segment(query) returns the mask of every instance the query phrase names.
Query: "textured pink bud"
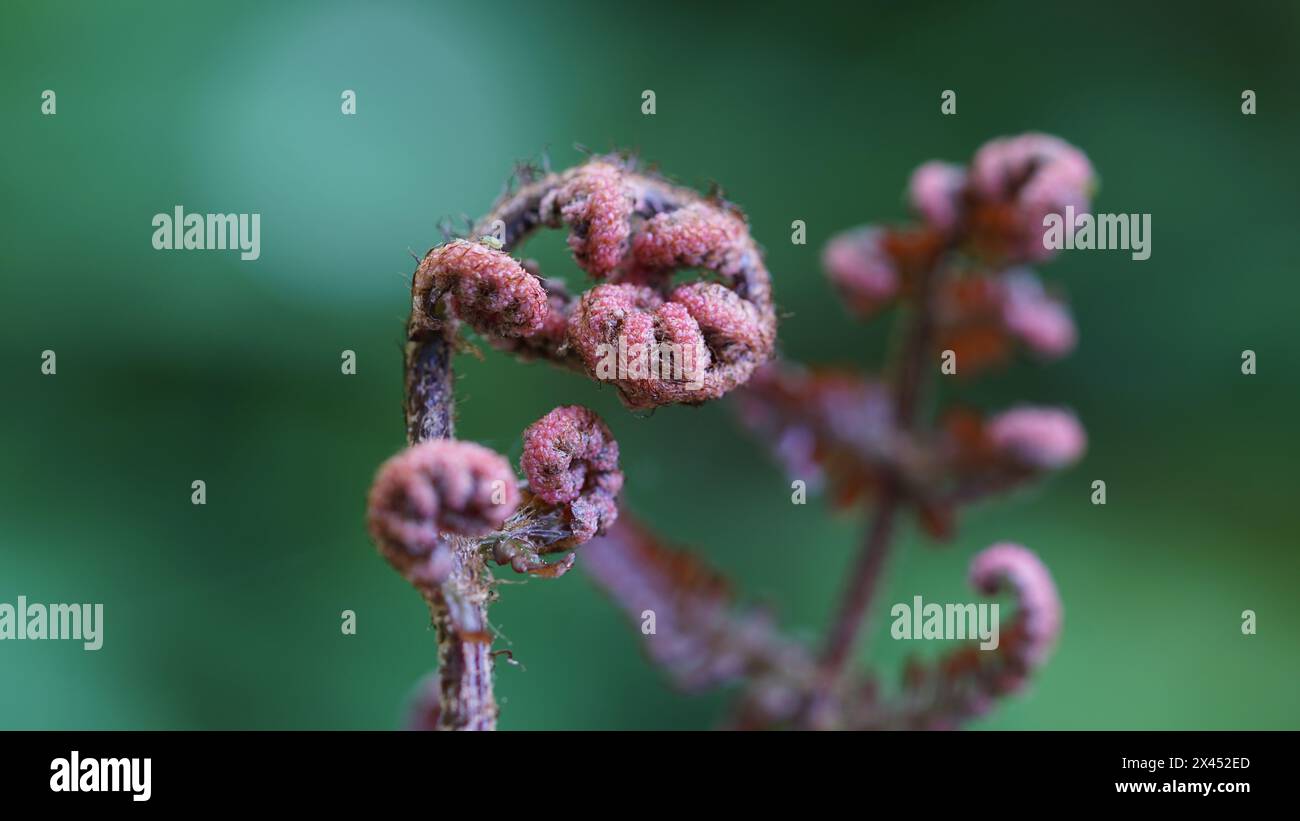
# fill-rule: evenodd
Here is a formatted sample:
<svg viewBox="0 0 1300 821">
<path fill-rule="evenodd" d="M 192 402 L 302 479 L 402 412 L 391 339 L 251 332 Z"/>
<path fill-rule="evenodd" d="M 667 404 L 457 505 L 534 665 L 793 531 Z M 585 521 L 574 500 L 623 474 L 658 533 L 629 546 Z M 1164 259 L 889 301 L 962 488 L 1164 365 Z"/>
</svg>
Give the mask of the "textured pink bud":
<svg viewBox="0 0 1300 821">
<path fill-rule="evenodd" d="M 617 518 L 616 498 L 622 487 L 624 478 L 619 466 L 619 448 L 609 429 L 596 413 L 582 406 L 573 405 L 557 407 L 525 430 L 521 466 L 528 479 L 530 492 L 550 505 L 567 505 L 571 528 L 575 537 L 573 544 L 584 542 Z"/>
<path fill-rule="evenodd" d="M 989 440 L 996 449 L 1028 467 L 1044 470 L 1060 469 L 1077 461 L 1086 449 L 1086 434 L 1074 414 L 1062 409 L 1027 406 L 1022 406 L 999 413 L 989 421 L 986 429 Z"/>
<path fill-rule="evenodd" d="M 555 280 L 543 280 L 542 319 L 512 337 L 493 334 L 493 346 L 527 358 L 543 357 L 568 367 L 581 366 L 597 379 L 615 383 L 624 404 L 636 410 L 674 403 L 697 404 L 719 397 L 748 378 L 754 367 L 770 358 L 776 339 L 776 314 L 772 300 L 770 274 L 739 210 L 717 197 L 705 197 L 655 175 L 638 171 L 625 158 L 599 157 L 561 174 L 524 175 L 476 225 L 481 229 L 504 222 L 507 248 L 515 248 L 540 227 L 570 226 L 569 243 L 580 266 L 594 276 L 631 290 L 611 292 L 602 285 L 571 298 Z M 718 283 L 672 293 L 674 274 L 686 268 L 706 268 Z"/>
<path fill-rule="evenodd" d="M 472 537 L 483 535 L 499 527 L 514 511 L 519 501 L 518 488 L 508 460 L 491 450 L 471 442 L 442 439 L 411 446 L 381 465 L 370 492 L 368 507 L 368 524 L 373 540 L 388 554 L 424 555 L 433 550 L 443 532 Z"/>
<path fill-rule="evenodd" d="M 1077 332 L 1069 310 L 1063 303 L 1047 295 L 1037 277 L 1026 271 L 1011 271 L 1003 279 L 1003 300 L 1002 309 L 1003 321 L 1010 332 L 1024 343 L 1032 351 L 1047 358 L 1058 358 L 1072 351 L 1077 341 Z"/>
<path fill-rule="evenodd" d="M 1031 550 L 1014 543 L 999 543 L 986 548 L 974 557 L 970 566 L 970 581 L 973 587 L 988 595 L 995 593 L 1004 585 L 1010 586 L 1017 600 L 1016 645 L 1007 649 L 1032 669 L 1045 660 L 1061 630 L 1063 610 L 1058 592 L 1047 568 Z"/>
<path fill-rule="evenodd" d="M 420 264 L 415 276 L 413 309 L 418 313 L 428 313 L 430 298 L 435 292 L 450 292 L 452 309 L 455 315 L 486 336 L 510 338 L 530 336 L 543 328 L 549 311 L 547 294 L 539 281 L 508 254 L 479 243 L 466 240 L 455 240 L 431 251 Z"/>
<path fill-rule="evenodd" d="M 556 225 L 561 221 L 571 227 L 568 243 L 579 266 L 598 279 L 604 278 L 618 266 L 628 251 L 631 228 L 630 220 L 635 207 L 635 194 L 624 178 L 624 170 L 612 163 L 597 160 L 589 163 L 563 185 L 546 195 L 540 206 L 541 219 L 547 224 Z"/>
<path fill-rule="evenodd" d="M 1044 217 L 1049 214 L 1064 214 L 1067 206 L 1080 213 L 1088 210 L 1096 180 L 1091 164 L 1082 152 L 1060 138 L 1038 133 L 1028 133 L 1018 136 L 992 140 L 977 151 L 972 161 L 970 179 L 973 192 L 986 203 L 1003 203 L 1011 207 L 1012 223 L 1004 228 L 1012 233 L 1002 240 L 1012 259 L 1042 260 L 1052 257 L 1053 251 L 1044 247 Z"/>
<path fill-rule="evenodd" d="M 704 389 L 706 380 L 705 370 L 712 362 L 699 324 L 691 315 L 689 306 L 665 302 L 656 291 L 648 287 L 626 284 L 598 286 L 585 293 L 570 319 L 569 340 L 590 372 L 599 380 L 612 382 L 619 387 L 621 398 L 631 408 L 645 408 L 674 403 L 695 403 L 711 398 Z"/>
<path fill-rule="evenodd" d="M 671 303 L 684 306 L 703 334 L 712 349 L 719 352 L 719 360 L 730 361 L 755 358 L 768 344 L 767 331 L 757 307 L 721 284 L 713 282 L 696 282 L 677 287 L 670 296 Z"/>
<path fill-rule="evenodd" d="M 896 267 L 883 247 L 884 231 L 870 226 L 840 233 L 830 239 L 823 252 L 823 266 L 851 312 L 864 317 L 873 314 L 898 293 L 900 280 Z"/>
<path fill-rule="evenodd" d="M 931 226 L 944 233 L 950 233 L 956 226 L 961 216 L 962 198 L 966 184 L 965 170 L 960 166 L 939 161 L 931 161 L 922 165 L 913 173 L 909 185 L 909 201 L 913 209 Z"/>
<path fill-rule="evenodd" d="M 647 316 L 664 304 L 662 298 L 650 287 L 605 284 L 597 286 L 584 293 L 570 320 L 568 335 L 571 344 L 578 350 L 584 361 L 594 370 L 604 353 L 597 353 L 597 346 L 616 343 L 619 334 L 630 335 L 640 342 L 653 330 L 653 320 Z"/>
<path fill-rule="evenodd" d="M 749 247 L 747 228 L 743 219 L 731 212 L 704 202 L 698 202 L 670 212 L 658 214 L 646 222 L 633 240 L 633 256 L 638 269 L 645 271 L 661 271 L 679 268 L 705 268 L 728 278 L 738 275 Z"/>
<path fill-rule="evenodd" d="M 674 301 L 662 304 L 654 312 L 654 341 L 662 347 L 671 346 L 670 351 L 661 350 L 658 377 L 690 383 L 703 379 L 712 362 L 712 357 L 703 335 L 709 331 L 694 315 L 690 305 Z"/>
<path fill-rule="evenodd" d="M 1060 138 L 1045 134 L 1032 132 L 1016 136 L 993 139 L 979 148 L 972 160 L 970 176 L 973 187 L 980 196 L 992 200 L 1009 200 L 1034 189 L 1067 184 L 1086 193 L 1095 180 L 1091 165 L 1081 151 Z"/>
</svg>

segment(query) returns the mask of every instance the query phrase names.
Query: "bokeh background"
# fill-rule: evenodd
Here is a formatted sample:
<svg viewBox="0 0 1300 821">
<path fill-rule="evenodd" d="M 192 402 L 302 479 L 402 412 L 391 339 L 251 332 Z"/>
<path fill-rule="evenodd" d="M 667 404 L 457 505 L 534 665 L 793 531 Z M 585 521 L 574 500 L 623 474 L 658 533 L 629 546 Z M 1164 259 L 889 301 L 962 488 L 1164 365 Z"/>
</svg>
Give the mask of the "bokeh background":
<svg viewBox="0 0 1300 821">
<path fill-rule="evenodd" d="M 1030 400 L 1074 406 L 1092 435 L 1086 461 L 1042 487 L 968 512 L 956 543 L 938 549 L 909 530 L 880 600 L 970 600 L 964 570 L 973 552 L 998 539 L 1023 541 L 1046 558 L 1067 606 L 1065 636 L 1033 689 L 976 726 L 988 728 L 1300 728 L 1300 558 L 1297 554 L 1297 159 L 1300 7 L 1293 3 L 1197 4 L 1084 3 L 676 4 L 6 2 L 0 12 L 0 601 L 104 602 L 105 648 L 89 654 L 73 641 L 0 643 L 0 728 L 395 728 L 412 685 L 434 665 L 434 641 L 421 600 L 376 554 L 364 533 L 363 498 L 377 464 L 402 446 L 400 347 L 412 258 L 439 240 L 438 219 L 487 209 L 516 161 L 549 152 L 557 168 L 582 158 L 574 146 L 633 148 L 687 184 L 719 183 L 748 213 L 775 275 L 784 354 L 803 361 L 878 366 L 888 324 L 855 325 L 842 312 L 818 269 L 820 243 L 848 225 L 905 217 L 902 193 L 910 169 L 928 158 L 965 159 L 989 137 L 1040 128 L 1084 147 L 1102 174 L 1099 210 L 1153 214 L 1152 258 L 1136 263 L 1124 252 L 1067 252 L 1043 272 L 1071 295 L 1082 337 L 1077 354 L 1048 368 L 1024 363 L 956 392 L 986 409 Z M 628 503 L 674 541 L 698 545 L 753 600 L 770 604 L 790 631 L 815 641 L 831 612 L 863 523 L 816 500 L 792 507 L 787 478 L 734 422 L 727 402 L 635 418 L 593 382 L 493 354 L 459 359 L 460 433 L 518 459 L 521 429 L 557 403 L 587 403 L 607 417 L 624 448 Z M 502 728 L 698 728 L 711 726 L 726 696 L 679 697 L 643 659 L 634 632 L 582 575 L 507 586 L 492 615 L 521 665 L 499 667 Z M 260 212 L 262 258 L 242 263 L 234 252 L 154 252 L 150 219 L 180 203 L 193 212 Z M 870 661 L 891 677 L 905 653 L 936 654 L 937 644 L 890 642 L 886 614 L 877 614 Z M 550 273 L 576 272 L 557 234 L 531 246 Z M 957 90 L 958 116 L 939 116 L 941 90 Z M 358 115 L 340 115 L 341 90 L 357 90 Z M 41 350 L 57 351 L 58 376 L 40 375 Z M 791 220 L 807 221 L 808 245 L 789 243 Z M 1258 352 L 1258 375 L 1240 374 L 1241 350 Z M 358 635 L 340 635 L 341 610 L 358 613 Z M 40 116 L 40 93 L 57 91 L 57 116 Z M 1089 484 L 1107 481 L 1108 505 L 1089 504 Z M 190 505 L 192 480 L 208 482 L 207 506 Z M 1258 635 L 1241 635 L 1240 612 L 1257 611 Z M 1256 90 L 1259 114 L 1241 115 L 1240 93 Z M 340 375 L 342 350 L 357 352 L 359 373 Z M 642 90 L 657 92 L 657 115 L 640 114 Z"/>
</svg>

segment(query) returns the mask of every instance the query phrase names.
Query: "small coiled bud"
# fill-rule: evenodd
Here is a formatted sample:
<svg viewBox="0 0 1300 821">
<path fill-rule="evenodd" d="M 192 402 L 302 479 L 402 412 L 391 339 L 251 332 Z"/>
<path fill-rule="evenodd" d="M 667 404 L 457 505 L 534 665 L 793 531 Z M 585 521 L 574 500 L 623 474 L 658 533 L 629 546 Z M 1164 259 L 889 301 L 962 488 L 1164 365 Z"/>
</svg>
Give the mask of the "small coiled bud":
<svg viewBox="0 0 1300 821">
<path fill-rule="evenodd" d="M 1016 602 L 1015 616 L 993 635 L 997 643 L 992 648 L 971 644 L 954 649 L 933 662 L 909 661 L 904 672 L 905 695 L 892 703 L 868 703 L 864 717 L 851 725 L 857 728 L 953 729 L 990 711 L 999 699 L 1022 690 L 1047 659 L 1062 628 L 1063 610 L 1059 594 L 1047 568 L 1031 550 L 1014 543 L 997 543 L 979 552 L 970 563 L 969 582 L 979 592 L 991 596 L 1007 588 Z"/>
<path fill-rule="evenodd" d="M 937 161 L 931 161 L 923 164 L 915 170 L 909 182 L 908 197 L 911 207 L 932 227 L 947 235 L 957 227 L 962 215 L 962 200 L 966 185 L 966 174 L 963 166 Z"/>
<path fill-rule="evenodd" d="M 497 529 L 514 511 L 520 501 L 516 479 L 506 458 L 476 443 L 439 438 L 413 446 L 391 458 L 380 467 L 370 491 L 368 503 L 368 527 L 373 540 L 393 565 L 410 577 L 422 561 L 432 557 L 445 533 L 476 538 Z"/>
<path fill-rule="evenodd" d="M 609 429 L 596 413 L 582 406 L 572 405 L 557 407 L 525 430 L 521 467 L 528 479 L 529 491 L 547 504 L 567 507 L 567 520 L 574 535 L 569 544 L 580 544 L 612 524 L 617 518 L 617 497 L 625 479 L 619 467 L 619 448 Z"/>
<path fill-rule="evenodd" d="M 548 296 L 539 280 L 508 254 L 485 243 L 457 239 L 430 251 L 417 269 L 413 291 L 413 310 L 420 316 L 429 316 L 431 298 L 449 291 L 453 313 L 484 336 L 500 338 L 528 337 L 542 329 L 549 313 Z"/>
<path fill-rule="evenodd" d="M 626 183 L 623 170 L 612 162 L 594 161 L 589 163 L 563 185 L 548 193 L 541 203 L 539 213 L 543 223 L 557 227 L 561 222 L 571 227 L 568 244 L 578 265 L 598 280 L 605 278 L 620 264 L 627 253 L 631 234 L 631 218 L 635 209 L 635 193 Z"/>
<path fill-rule="evenodd" d="M 1057 470 L 1076 462 L 1085 451 L 1087 439 L 1085 431 L 1074 414 L 1063 409 L 1029 406 L 1021 406 L 997 414 L 987 423 L 986 434 L 995 449 L 1027 467 L 1038 470 Z"/>
<path fill-rule="evenodd" d="M 1097 180 L 1091 164 L 1084 153 L 1060 138 L 1040 133 L 1027 133 L 1017 136 L 992 140 L 981 147 L 973 157 L 969 176 L 972 195 L 986 206 L 1001 206 L 1009 211 L 1006 217 L 997 216 L 979 230 L 1003 236 L 985 238 L 985 244 L 997 246 L 1008 259 L 1045 260 L 1055 253 L 1044 245 L 1044 217 L 1049 214 L 1063 214 L 1068 205 L 1078 213 L 1088 211 Z"/>
<path fill-rule="evenodd" d="M 1018 605 L 1013 642 L 1007 649 L 1026 669 L 1024 675 L 1044 662 L 1060 632 L 1063 619 L 1063 608 L 1055 585 L 1047 568 L 1033 552 L 1018 544 L 1004 542 L 992 545 L 975 556 L 970 565 L 969 578 L 974 588 L 988 595 L 994 594 L 1005 584 L 1012 589 Z"/>
<path fill-rule="evenodd" d="M 868 226 L 843 232 L 832 237 L 823 251 L 822 264 L 849 311 L 860 317 L 868 317 L 880 310 L 898 294 L 900 285 L 899 271 L 883 246 L 884 231 L 878 227 Z"/>
<path fill-rule="evenodd" d="M 1052 359 L 1061 357 L 1073 350 L 1077 341 L 1077 332 L 1070 312 L 1064 303 L 1048 295 L 1037 277 L 1028 271 L 1018 270 L 1006 273 L 1002 282 L 1002 317 L 1007 329 L 1031 351 L 1042 357 Z"/>
</svg>

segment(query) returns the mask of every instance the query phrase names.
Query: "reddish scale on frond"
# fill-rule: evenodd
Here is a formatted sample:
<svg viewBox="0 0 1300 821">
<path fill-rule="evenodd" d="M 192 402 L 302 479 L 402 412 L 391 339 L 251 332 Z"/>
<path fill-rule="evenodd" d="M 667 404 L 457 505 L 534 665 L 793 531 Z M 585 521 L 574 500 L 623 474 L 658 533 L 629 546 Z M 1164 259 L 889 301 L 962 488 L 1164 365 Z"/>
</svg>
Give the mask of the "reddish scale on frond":
<svg viewBox="0 0 1300 821">
<path fill-rule="evenodd" d="M 598 280 L 605 278 L 621 263 L 628 251 L 632 216 L 635 209 L 635 193 L 626 182 L 623 170 L 615 164 L 597 160 L 589 163 L 563 185 L 551 192 L 542 201 L 539 212 L 544 223 L 555 226 L 562 222 L 571 228 L 568 244 L 578 265 Z"/>
<path fill-rule="evenodd" d="M 947 280 L 941 284 L 935 303 L 935 323 L 938 328 L 937 349 L 954 351 L 959 375 L 969 377 L 1008 360 L 1012 351 L 1012 342 L 1001 320 L 1000 288 L 992 277 L 974 276 L 965 278 Z"/>
<path fill-rule="evenodd" d="M 860 318 L 868 318 L 912 292 L 916 277 L 937 263 L 948 242 L 943 233 L 931 227 L 896 227 L 886 228 L 868 225 L 842 232 L 832 237 L 823 251 L 822 264 L 848 310 Z"/>
<path fill-rule="evenodd" d="M 618 465 L 619 452 L 617 443 L 608 428 L 596 413 L 582 406 L 572 405 L 557 407 L 525 430 L 521 467 L 528 478 L 530 492 L 548 504 L 567 507 L 569 523 L 575 538 L 569 544 L 580 544 L 613 523 L 617 517 L 617 497 L 625 479 Z"/>
<path fill-rule="evenodd" d="M 978 412 L 964 407 L 957 407 L 945 411 L 938 425 L 941 438 L 947 442 L 952 461 L 958 464 L 984 462 L 996 456 L 996 450 L 988 438 L 984 420 Z"/>
<path fill-rule="evenodd" d="M 520 503 L 515 477 L 506 458 L 489 449 L 471 442 L 442 439 L 411 446 L 381 465 L 369 493 L 367 520 L 370 534 L 385 556 L 403 573 L 410 571 L 417 560 L 432 555 L 446 533 L 469 537 L 482 536 L 500 527 Z"/>
<path fill-rule="evenodd" d="M 936 430 L 926 436 L 919 445 L 913 463 L 904 465 L 902 474 L 907 492 L 916 507 L 918 522 L 927 535 L 939 542 L 948 542 L 955 536 L 959 507 L 995 490 L 1004 490 L 1009 483 L 1027 478 L 1018 466 L 1008 474 L 1006 460 L 989 441 L 983 417 L 971 409 L 959 407 L 947 410 L 939 420 Z"/>
<path fill-rule="evenodd" d="M 419 316 L 429 316 L 430 300 L 445 292 L 449 292 L 453 314 L 486 336 L 510 338 L 531 336 L 544 327 L 549 312 L 548 297 L 539 280 L 508 254 L 480 243 L 462 239 L 453 241 L 430 251 L 417 269 L 413 290 L 413 310 Z"/>
<path fill-rule="evenodd" d="M 984 418 L 970 409 L 958 408 L 945 413 L 935 447 L 943 453 L 943 463 L 954 484 L 964 489 L 957 501 L 968 502 L 998 490 L 1005 490 L 1014 485 L 1047 472 L 1063 469 L 1078 461 L 1086 450 L 1087 436 L 1076 416 L 1066 409 L 1023 405 Z"/>
<path fill-rule="evenodd" d="M 969 376 L 1006 361 L 1013 350 L 1013 343 L 1019 342 L 1031 353 L 1042 359 L 1055 359 L 1069 353 L 1076 343 L 1077 335 L 1071 315 L 1063 302 L 1047 294 L 1037 276 L 1025 269 L 1016 269 L 1001 276 L 979 274 L 945 281 L 940 288 L 935 307 L 935 320 L 939 330 L 938 349 L 955 351 L 960 375 Z"/>
<path fill-rule="evenodd" d="M 922 526 L 936 539 L 947 540 L 954 531 L 958 508 L 1011 490 L 1055 470 L 1063 469 L 1078 460 L 1086 449 L 1086 434 L 1074 415 L 1067 410 L 1023 406 L 986 418 L 968 408 L 955 408 L 945 412 L 937 430 L 920 444 L 920 470 L 904 464 L 908 494 L 916 505 Z"/>
<path fill-rule="evenodd" d="M 942 233 L 928 226 L 895 226 L 886 230 L 880 240 L 883 250 L 894 263 L 902 278 L 904 293 L 910 293 L 913 282 L 919 274 L 940 264 L 942 256 L 947 248 L 948 240 Z"/>
</svg>

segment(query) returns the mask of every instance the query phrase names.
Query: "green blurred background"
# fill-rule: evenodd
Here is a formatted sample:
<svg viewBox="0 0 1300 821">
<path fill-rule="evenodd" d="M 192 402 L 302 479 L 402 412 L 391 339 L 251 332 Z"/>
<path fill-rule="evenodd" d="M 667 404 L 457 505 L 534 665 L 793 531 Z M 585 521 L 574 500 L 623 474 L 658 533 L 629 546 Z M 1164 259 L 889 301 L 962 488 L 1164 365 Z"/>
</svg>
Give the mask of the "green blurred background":
<svg viewBox="0 0 1300 821">
<path fill-rule="evenodd" d="M 1082 338 L 1077 354 L 1048 368 L 1022 363 L 959 392 L 990 410 L 1025 400 L 1073 405 L 1092 436 L 1086 461 L 1040 488 L 968 512 L 955 544 L 937 549 L 909 531 L 881 600 L 969 600 L 964 568 L 975 551 L 997 539 L 1019 540 L 1040 552 L 1057 578 L 1067 611 L 1064 639 L 1032 690 L 976 726 L 992 728 L 1300 728 L 1300 559 L 1296 552 L 1297 264 L 1298 4 L 997 3 L 758 7 L 748 4 L 6 3 L 0 13 L 0 396 L 0 601 L 104 602 L 105 648 L 90 654 L 73 641 L 0 643 L 0 728 L 384 728 L 397 726 L 413 683 L 434 665 L 434 641 L 421 600 L 376 554 L 364 533 L 363 498 L 377 464 L 402 446 L 400 347 L 412 258 L 439 240 L 438 218 L 486 210 L 515 162 L 548 149 L 557 168 L 580 160 L 574 145 L 633 148 L 687 184 L 718 182 L 748 213 L 774 273 L 784 353 L 799 360 L 877 366 L 887 329 L 847 320 L 818 270 L 818 247 L 833 232 L 856 223 L 904 218 L 902 191 L 911 168 L 930 157 L 964 160 L 988 137 L 1039 128 L 1084 147 L 1103 176 L 1099 210 L 1153 213 L 1152 259 L 1136 263 L 1124 252 L 1067 253 L 1043 272 L 1071 295 Z M 820 498 L 794 508 L 785 476 L 734 423 L 727 402 L 635 418 L 609 392 L 576 376 L 491 355 L 459 359 L 460 433 L 518 459 L 520 430 L 557 403 L 585 402 L 605 415 L 623 446 L 629 503 L 673 540 L 698 545 L 755 600 L 770 603 L 793 632 L 814 641 L 826 623 L 862 527 L 859 517 L 831 513 Z M 725 697 L 679 697 L 641 657 L 640 638 L 581 575 L 508 586 L 492 614 L 522 667 L 499 667 L 502 728 L 708 728 Z M 154 252 L 150 219 L 180 203 L 193 212 L 260 212 L 262 258 L 242 263 L 234 252 Z M 907 652 L 938 653 L 940 646 L 889 641 L 887 617 L 878 612 L 871 656 L 889 675 Z M 550 273 L 575 271 L 556 234 L 533 246 Z M 958 116 L 939 116 L 941 90 L 957 90 Z M 358 115 L 340 115 L 341 90 L 357 90 Z M 41 350 L 57 351 L 58 376 L 40 375 Z M 1241 635 L 1240 611 L 1258 612 L 1258 636 Z M 1258 92 L 1258 116 L 1239 113 L 1244 88 Z M 791 220 L 807 221 L 808 245 L 789 243 Z M 340 635 L 341 610 L 358 613 L 358 635 Z M 57 91 L 57 116 L 40 116 L 40 93 Z M 1108 505 L 1088 503 L 1095 478 L 1108 482 Z M 208 482 L 207 506 L 190 505 L 192 480 Z M 358 375 L 340 375 L 342 350 L 357 351 Z M 1258 352 L 1258 375 L 1239 373 L 1244 348 Z M 642 90 L 657 92 L 657 115 L 641 116 Z"/>
</svg>

